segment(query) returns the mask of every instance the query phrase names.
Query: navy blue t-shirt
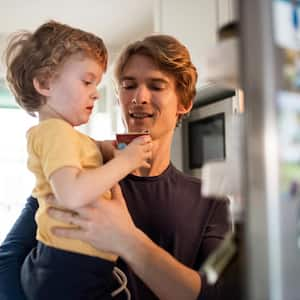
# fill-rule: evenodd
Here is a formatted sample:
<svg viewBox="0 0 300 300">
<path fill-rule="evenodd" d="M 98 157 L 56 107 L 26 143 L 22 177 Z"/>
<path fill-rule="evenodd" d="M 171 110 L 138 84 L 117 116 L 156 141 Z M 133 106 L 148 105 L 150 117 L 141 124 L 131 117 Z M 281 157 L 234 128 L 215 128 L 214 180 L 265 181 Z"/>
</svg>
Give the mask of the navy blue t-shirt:
<svg viewBox="0 0 300 300">
<path fill-rule="evenodd" d="M 220 199 L 201 197 L 201 184 L 200 180 L 182 173 L 170 165 L 160 176 L 144 177 L 129 175 L 121 181 L 122 190 L 130 213 L 136 226 L 138 227 L 158 245 L 174 256 L 178 261 L 191 268 L 198 270 L 204 261 L 223 239 L 230 227 L 228 215 L 228 202 Z M 34 214 L 38 206 L 35 198 L 29 198 L 20 216 L 0 248 L 0 300 L 25 300 L 21 289 L 19 277 L 20 269 L 24 258 L 36 244 L 35 235 L 36 227 L 34 219 Z M 118 263 L 127 276 L 133 300 L 150 300 L 158 299 L 128 267 L 121 259 Z M 221 292 L 217 286 L 209 287 L 204 283 L 198 299 L 217 299 Z"/>
</svg>

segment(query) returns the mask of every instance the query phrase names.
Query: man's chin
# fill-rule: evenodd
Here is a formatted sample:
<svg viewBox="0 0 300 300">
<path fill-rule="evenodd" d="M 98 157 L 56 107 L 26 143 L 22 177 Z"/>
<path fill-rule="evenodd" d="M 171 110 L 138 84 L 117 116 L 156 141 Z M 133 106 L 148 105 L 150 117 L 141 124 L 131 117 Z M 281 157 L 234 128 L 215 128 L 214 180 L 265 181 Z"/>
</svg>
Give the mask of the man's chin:
<svg viewBox="0 0 300 300">
<path fill-rule="evenodd" d="M 142 132 L 149 133 L 150 131 L 150 129 L 146 127 L 142 127 L 138 126 L 140 127 L 134 126 L 136 127 L 130 127 L 128 128 L 128 132 L 140 132 L 144 133 Z"/>
<path fill-rule="evenodd" d="M 149 124 L 149 122 L 146 122 L 134 120 L 129 120 L 128 125 L 127 123 L 128 132 L 140 132 L 151 131 L 152 124 Z"/>
</svg>

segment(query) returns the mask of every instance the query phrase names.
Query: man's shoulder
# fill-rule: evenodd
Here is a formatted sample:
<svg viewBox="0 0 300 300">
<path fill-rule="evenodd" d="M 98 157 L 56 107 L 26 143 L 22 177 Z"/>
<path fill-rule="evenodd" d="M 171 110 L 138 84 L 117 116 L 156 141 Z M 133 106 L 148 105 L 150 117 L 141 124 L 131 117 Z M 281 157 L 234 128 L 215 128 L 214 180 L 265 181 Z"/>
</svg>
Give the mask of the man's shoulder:
<svg viewBox="0 0 300 300">
<path fill-rule="evenodd" d="M 201 185 L 201 180 L 198 178 L 183 172 L 183 171 L 178 170 L 175 166 L 172 166 L 172 174 L 174 178 L 183 182 L 199 185 Z"/>
<path fill-rule="evenodd" d="M 199 196 L 199 192 L 200 194 L 201 202 L 206 203 L 210 206 L 221 205 L 219 204 L 227 206 L 229 203 L 229 201 L 227 197 L 208 196 L 208 195 L 204 196 L 201 191 L 202 191 L 202 183 L 201 179 L 185 173 L 172 166 L 172 175 L 174 179 L 174 182 L 178 188 L 176 190 L 180 190 L 184 193 L 188 193 L 190 195 L 195 195 Z"/>
</svg>

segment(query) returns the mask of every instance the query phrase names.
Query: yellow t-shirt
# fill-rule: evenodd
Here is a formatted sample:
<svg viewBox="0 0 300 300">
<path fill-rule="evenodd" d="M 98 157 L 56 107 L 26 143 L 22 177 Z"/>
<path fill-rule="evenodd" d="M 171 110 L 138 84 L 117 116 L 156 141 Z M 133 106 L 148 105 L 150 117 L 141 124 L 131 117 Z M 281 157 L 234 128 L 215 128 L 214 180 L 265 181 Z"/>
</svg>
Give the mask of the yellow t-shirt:
<svg viewBox="0 0 300 300">
<path fill-rule="evenodd" d="M 44 199 L 49 193 L 53 193 L 52 189 L 49 183 L 49 178 L 53 172 L 63 167 L 75 167 L 81 169 L 86 169 L 100 167 L 103 163 L 103 159 L 100 151 L 92 139 L 76 130 L 66 121 L 59 119 L 48 119 L 29 129 L 27 133 L 28 165 L 29 170 L 35 174 L 36 182 L 32 195 L 38 199 L 39 207 L 35 217 L 37 224 L 37 239 L 49 246 L 65 250 L 98 257 L 114 261 L 118 258 L 113 254 L 99 251 L 88 244 L 79 240 L 62 238 L 53 235 L 50 229 L 54 226 L 72 227 L 74 225 L 68 225 L 52 219 L 47 215 L 46 211 L 49 206 L 45 203 Z"/>
</svg>

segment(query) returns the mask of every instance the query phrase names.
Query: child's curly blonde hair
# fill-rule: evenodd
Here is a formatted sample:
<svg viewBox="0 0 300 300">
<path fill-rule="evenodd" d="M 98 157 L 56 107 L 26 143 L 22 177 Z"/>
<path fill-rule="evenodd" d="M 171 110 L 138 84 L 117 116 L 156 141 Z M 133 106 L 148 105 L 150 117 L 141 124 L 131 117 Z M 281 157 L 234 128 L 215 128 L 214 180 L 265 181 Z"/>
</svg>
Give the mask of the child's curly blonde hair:
<svg viewBox="0 0 300 300">
<path fill-rule="evenodd" d="M 71 55 L 80 54 L 95 59 L 106 71 L 108 56 L 107 50 L 101 38 L 98 37 L 91 33 L 59 23 L 55 21 L 50 21 L 40 26 L 35 32 L 21 31 L 13 34 L 5 52 L 5 60 L 7 69 L 7 73 L 6 77 L 9 87 L 14 95 L 18 104 L 33 116 L 46 101 L 45 97 L 38 93 L 34 87 L 32 79 L 36 78 L 42 86 L 46 86 L 49 80 L 58 74 L 60 68 Z"/>
</svg>

